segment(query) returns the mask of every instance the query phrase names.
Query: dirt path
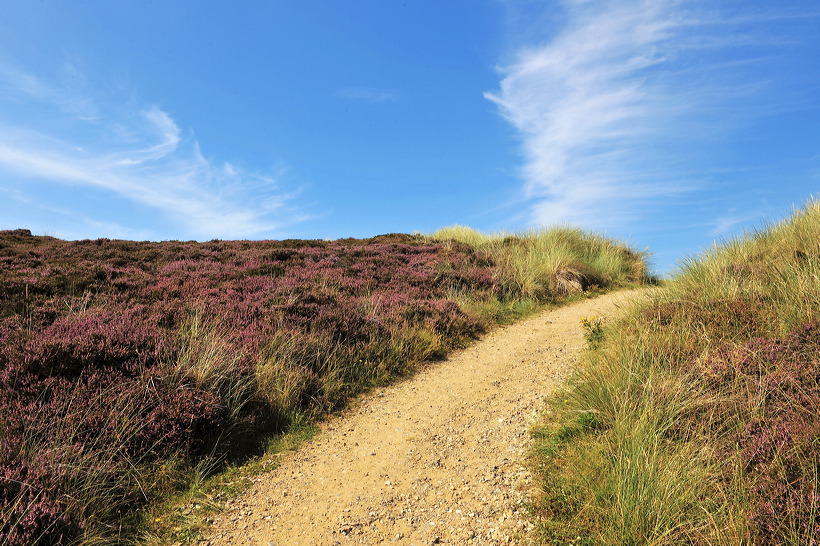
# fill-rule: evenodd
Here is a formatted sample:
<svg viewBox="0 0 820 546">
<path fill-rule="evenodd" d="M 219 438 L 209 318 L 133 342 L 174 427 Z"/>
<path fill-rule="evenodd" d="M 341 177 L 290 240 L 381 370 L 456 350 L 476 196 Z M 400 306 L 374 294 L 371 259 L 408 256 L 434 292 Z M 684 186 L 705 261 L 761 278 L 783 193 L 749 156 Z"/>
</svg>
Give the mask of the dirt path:
<svg viewBox="0 0 820 546">
<path fill-rule="evenodd" d="M 398 543 L 405 545 L 438 544 L 521 544 L 528 528 L 524 505 L 530 495 L 530 474 L 523 465 L 530 442 L 529 427 L 538 417 L 543 401 L 566 377 L 584 341 L 580 318 L 593 316 L 612 317 L 643 292 L 638 290 L 601 296 L 546 313 L 488 334 L 483 340 L 406 382 L 370 393 L 345 416 L 329 420 L 317 437 L 294 453 L 286 454 L 277 470 L 260 477 L 243 498 L 232 501 L 216 521 L 209 540 L 211 545 L 232 544 L 272 546 Z"/>
</svg>

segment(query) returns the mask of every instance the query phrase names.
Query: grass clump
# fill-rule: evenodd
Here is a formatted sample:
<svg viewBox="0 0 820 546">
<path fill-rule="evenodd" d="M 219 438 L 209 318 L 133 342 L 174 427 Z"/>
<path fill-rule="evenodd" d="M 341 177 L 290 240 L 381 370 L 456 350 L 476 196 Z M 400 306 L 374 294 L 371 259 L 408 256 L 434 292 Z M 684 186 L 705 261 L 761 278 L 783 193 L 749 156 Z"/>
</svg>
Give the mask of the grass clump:
<svg viewBox="0 0 820 546">
<path fill-rule="evenodd" d="M 461 242 L 481 252 L 492 265 L 493 280 L 499 301 L 519 303 L 523 301 L 552 302 L 590 291 L 615 288 L 631 284 L 640 284 L 650 280 L 647 268 L 646 255 L 612 239 L 571 227 L 561 227 L 533 230 L 516 234 L 508 233 L 484 234 L 467 227 L 457 225 L 436 231 L 432 236 L 435 240 Z"/>
<path fill-rule="evenodd" d="M 673 281 L 655 291 L 624 320 L 604 326 L 601 342 L 591 348 L 570 387 L 552 402 L 559 418 L 538 433 L 536 458 L 545 493 L 533 508 L 542 541 L 549 543 L 640 544 L 816 544 L 820 539 L 820 490 L 818 484 L 820 421 L 816 411 L 820 398 L 820 206 L 812 200 L 785 221 L 719 246 L 697 259 L 686 260 Z M 591 416 L 594 426 L 577 427 L 578 415 Z M 576 434 L 565 434 L 574 425 Z"/>
</svg>

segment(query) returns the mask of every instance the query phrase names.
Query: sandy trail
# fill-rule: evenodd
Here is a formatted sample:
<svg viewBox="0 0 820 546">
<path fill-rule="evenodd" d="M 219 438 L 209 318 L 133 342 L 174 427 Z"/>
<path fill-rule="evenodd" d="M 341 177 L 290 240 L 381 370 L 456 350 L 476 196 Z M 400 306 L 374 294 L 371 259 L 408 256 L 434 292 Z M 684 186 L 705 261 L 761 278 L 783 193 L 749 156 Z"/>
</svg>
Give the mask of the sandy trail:
<svg viewBox="0 0 820 546">
<path fill-rule="evenodd" d="M 601 296 L 547 312 L 490 333 L 480 341 L 405 382 L 369 393 L 343 416 L 332 418 L 322 425 L 322 432 L 297 451 L 284 456 L 278 469 L 257 478 L 253 487 L 240 499 L 233 500 L 215 522 L 208 541 L 213 545 L 230 544 L 273 546 L 395 543 L 405 545 L 438 544 L 520 544 L 529 527 L 524 506 L 532 494 L 530 473 L 523 464 L 531 441 L 528 428 L 537 420 L 545 398 L 566 378 L 584 342 L 581 317 L 613 317 L 645 291 L 633 290 Z"/>
</svg>

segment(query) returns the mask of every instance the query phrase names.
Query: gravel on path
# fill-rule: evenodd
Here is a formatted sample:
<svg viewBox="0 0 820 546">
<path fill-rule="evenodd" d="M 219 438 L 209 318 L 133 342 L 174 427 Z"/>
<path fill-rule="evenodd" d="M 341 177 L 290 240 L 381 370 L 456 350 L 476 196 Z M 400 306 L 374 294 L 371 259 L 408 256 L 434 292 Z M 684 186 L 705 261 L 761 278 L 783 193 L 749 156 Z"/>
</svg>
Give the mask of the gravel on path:
<svg viewBox="0 0 820 546">
<path fill-rule="evenodd" d="M 240 498 L 229 501 L 227 509 L 216 518 L 206 542 L 211 545 L 257 545 L 266 546 L 374 544 L 391 543 L 406 545 L 447 544 L 525 544 L 530 525 L 524 507 L 535 491 L 525 461 L 531 442 L 529 430 L 544 409 L 544 399 L 566 380 L 584 343 L 581 317 L 614 317 L 646 291 L 638 289 L 607 294 L 546 312 L 487 334 L 482 340 L 398 384 L 369 392 L 346 413 L 322 424 L 322 433 L 296 451 L 285 455 L 277 469 L 256 478 L 254 486 Z"/>
</svg>

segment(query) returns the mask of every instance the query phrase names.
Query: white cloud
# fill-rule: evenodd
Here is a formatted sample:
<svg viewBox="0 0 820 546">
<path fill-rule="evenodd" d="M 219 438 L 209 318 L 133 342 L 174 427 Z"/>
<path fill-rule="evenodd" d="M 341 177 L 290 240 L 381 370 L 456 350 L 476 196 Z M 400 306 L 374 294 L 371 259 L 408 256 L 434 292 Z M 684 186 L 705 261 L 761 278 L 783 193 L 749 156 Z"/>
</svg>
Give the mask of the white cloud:
<svg viewBox="0 0 820 546">
<path fill-rule="evenodd" d="M 13 101 L 16 106 L 33 101 L 56 108 L 62 113 L 78 120 L 92 121 L 97 118 L 98 113 L 93 102 L 87 93 L 88 83 L 82 73 L 72 65 L 68 63 L 62 65 L 57 79 L 59 83 L 54 84 L 23 70 L 0 58 L 0 89 L 7 100 Z"/>
<path fill-rule="evenodd" d="M 168 114 L 154 106 L 143 112 L 144 118 L 148 121 L 156 132 L 158 143 L 144 151 L 148 154 L 148 159 L 159 159 L 175 151 L 180 143 L 180 130 Z"/>
<path fill-rule="evenodd" d="M 155 105 L 136 112 L 130 112 L 94 104 L 94 110 L 101 113 L 93 121 L 76 110 L 63 108 L 68 102 L 92 104 L 88 97 L 62 97 L 57 101 L 57 94 L 36 77 L 7 70 L 0 71 L 0 84 L 10 87 L 17 85 L 17 100 L 45 108 L 53 107 L 62 112 L 58 126 L 22 127 L 12 122 L 0 127 L 0 168 L 46 185 L 55 184 L 103 191 L 160 213 L 182 232 L 174 237 L 221 238 L 270 237 L 283 227 L 307 219 L 306 215 L 288 206 L 296 192 L 287 192 L 278 186 L 278 178 L 282 173 L 256 174 L 225 162 L 217 164 L 203 156 L 195 139 L 184 136 L 170 114 Z M 31 193 L 25 188 L 17 188 L 42 207 L 58 211 L 66 208 L 49 204 L 49 195 Z M 113 225 L 74 210 L 72 216 L 100 229 Z M 139 218 L 129 220 L 137 226 L 124 226 L 120 230 L 145 233 Z M 9 75 L 23 76 L 10 82 Z"/>
<path fill-rule="evenodd" d="M 712 228 L 708 234 L 713 237 L 723 238 L 738 233 L 738 228 L 751 226 L 754 222 L 758 222 L 762 225 L 767 215 L 761 210 L 740 212 L 734 209 L 729 209 L 721 216 L 715 219 L 711 222 Z"/>
<path fill-rule="evenodd" d="M 520 51 L 514 63 L 502 69 L 504 75 L 499 92 L 484 95 L 497 104 L 502 114 L 521 134 L 523 141 L 525 197 L 534 201 L 532 215 L 535 223 L 578 222 L 599 226 L 622 222 L 630 216 L 631 200 L 680 190 L 678 186 L 651 182 L 649 176 L 636 170 L 636 160 L 643 141 L 655 133 L 666 116 L 661 113 L 670 106 L 648 72 L 666 62 L 670 53 L 667 44 L 680 21 L 674 11 L 675 3 L 662 0 L 647 2 L 565 2 L 569 22 L 548 44 Z"/>
<path fill-rule="evenodd" d="M 597 229 L 622 228 L 640 217 L 650 204 L 694 189 L 703 175 L 693 168 L 694 147 L 708 148 L 708 142 L 734 127 L 741 118 L 772 111 L 776 104 L 767 103 L 760 113 L 749 107 L 767 86 L 764 75 L 749 78 L 747 65 L 766 61 L 764 53 L 742 51 L 762 44 L 752 24 L 771 19 L 773 14 L 742 14 L 736 18 L 719 13 L 697 0 L 565 0 L 559 4 L 563 12 L 543 34 L 550 37 L 519 48 L 512 61 L 500 69 L 503 77 L 497 91 L 485 93 L 521 136 L 523 195 L 530 206 L 531 222 L 541 224 L 573 222 Z M 532 3 L 508 2 L 510 9 L 532 10 Z M 771 46 L 783 41 L 783 37 L 769 36 L 764 39 Z M 783 18 L 794 18 L 794 13 L 782 13 Z M 524 20 L 518 12 L 511 20 Z M 543 9 L 555 9 L 554 2 Z"/>
</svg>

